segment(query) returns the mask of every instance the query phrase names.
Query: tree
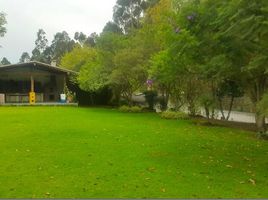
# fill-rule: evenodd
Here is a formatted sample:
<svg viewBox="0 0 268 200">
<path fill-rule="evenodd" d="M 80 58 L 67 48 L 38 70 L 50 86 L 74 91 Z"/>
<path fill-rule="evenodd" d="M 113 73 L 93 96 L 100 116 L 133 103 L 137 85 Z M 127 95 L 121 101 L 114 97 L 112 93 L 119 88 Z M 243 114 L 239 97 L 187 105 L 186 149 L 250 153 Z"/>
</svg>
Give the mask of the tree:
<svg viewBox="0 0 268 200">
<path fill-rule="evenodd" d="M 56 61 L 57 64 L 59 64 L 62 57 L 67 53 L 71 51 L 75 46 L 75 41 L 74 41 L 71 39 L 66 31 L 62 31 L 64 32 L 59 32 L 55 34 L 54 38 L 50 47 L 51 57 L 51 59 Z"/>
<path fill-rule="evenodd" d="M 93 48 L 87 47 L 76 46 L 71 52 L 65 54 L 62 58 L 60 64 L 60 66 L 71 70 L 79 72 L 82 67 L 88 63 L 94 60 L 94 56 L 97 56 L 97 54 L 95 51 L 94 53 L 92 52 L 96 50 L 91 49 Z"/>
<path fill-rule="evenodd" d="M 82 46 L 93 47 L 96 45 L 96 40 L 98 36 L 96 33 L 93 33 L 89 36 L 88 36 L 81 32 L 79 33 L 80 32 L 76 32 L 75 35 L 74 39 Z"/>
<path fill-rule="evenodd" d="M 100 90 L 104 88 L 107 84 L 107 82 L 109 74 L 105 72 L 105 68 L 102 64 L 102 61 L 98 52 L 96 49 L 90 48 L 92 49 L 88 49 L 88 52 L 87 61 L 81 68 L 78 78 L 78 82 L 80 86 L 83 90 L 91 92 L 95 92 Z"/>
<path fill-rule="evenodd" d="M 234 101 L 234 99 L 238 97 L 242 97 L 244 94 L 243 92 L 243 88 L 236 82 L 238 81 L 228 80 L 224 80 L 219 86 L 217 90 L 217 94 L 216 94 L 218 98 L 220 111 L 221 111 L 223 121 L 224 120 L 229 120 L 233 105 Z M 224 111 L 223 104 L 223 100 L 225 96 L 229 97 L 230 99 L 230 103 L 227 116 L 225 116 Z"/>
<path fill-rule="evenodd" d="M 37 33 L 37 38 L 35 42 L 35 46 L 36 45 L 33 51 L 32 50 L 32 55 L 31 60 L 33 61 L 37 61 L 47 63 L 51 60 L 49 60 L 46 59 L 48 55 L 46 55 L 47 53 L 48 44 L 48 40 L 47 40 L 45 31 L 43 29 L 39 29 Z"/>
<path fill-rule="evenodd" d="M 6 15 L 5 14 L 0 12 L 0 37 L 3 37 L 5 35 L 6 31 L 7 31 L 5 26 L 7 22 L 5 17 Z M 0 46 L 1 48 L 1 44 Z"/>
<path fill-rule="evenodd" d="M 2 61 L 1 59 L 1 65 L 7 65 L 11 64 L 6 57 L 3 57 Z"/>
<path fill-rule="evenodd" d="M 31 59 L 30 54 L 29 56 L 28 52 L 23 52 L 20 59 L 19 58 L 19 63 L 26 63 L 30 61 Z"/>
<path fill-rule="evenodd" d="M 74 39 L 79 42 L 82 47 L 87 39 L 87 37 L 84 33 L 80 32 L 81 33 L 77 32 L 76 32 L 74 36 Z"/>
<path fill-rule="evenodd" d="M 102 33 L 103 31 L 103 33 L 108 32 L 112 33 L 121 34 L 123 33 L 123 31 L 116 23 L 109 21 L 105 26 L 103 29 Z"/>
<path fill-rule="evenodd" d="M 144 86 L 147 78 L 147 74 L 143 67 L 143 55 L 138 51 L 134 49 L 130 49 L 126 48 L 119 51 L 116 55 L 114 59 L 115 64 L 115 68 L 110 75 L 108 83 L 113 87 L 120 91 L 120 93 L 130 106 L 132 105 L 132 97 L 133 93 L 139 89 L 143 86 Z"/>
<path fill-rule="evenodd" d="M 86 40 L 85 43 L 86 46 L 92 47 L 95 47 L 98 36 L 99 35 L 95 32 L 91 34 L 90 35 Z"/>
<path fill-rule="evenodd" d="M 263 94 L 262 100 L 258 102 L 257 107 L 257 115 L 262 116 L 265 118 L 268 116 L 268 94 L 267 92 L 264 96 Z M 267 132 L 260 132 L 260 136 L 261 138 L 265 138 L 268 139 L 268 137 Z"/>
<path fill-rule="evenodd" d="M 131 29 L 135 28 L 139 28 L 141 24 L 140 23 L 140 19 L 145 8 L 146 8 L 146 4 L 144 0 L 117 0 L 116 4 L 114 8 L 114 12 L 113 17 L 115 23 L 122 29 L 124 33 L 128 33 Z"/>
<path fill-rule="evenodd" d="M 264 0 L 257 0 L 249 2 L 245 0 L 237 1 L 239 0 L 233 0 L 224 8 L 220 19 L 222 23 L 220 30 L 221 34 L 232 39 L 232 43 L 236 45 L 236 49 L 243 49 L 239 56 L 236 56 L 237 64 L 240 68 L 240 75 L 243 79 L 244 83 L 244 87 L 250 96 L 255 106 L 257 106 L 262 99 L 267 90 L 268 82 L 267 70 L 268 60 L 268 56 L 263 52 L 267 52 L 268 48 L 268 31 L 267 27 L 268 21 L 268 2 Z M 266 132 L 265 117 L 256 112 L 256 123 L 260 132 Z M 226 22 L 226 18 L 231 19 Z"/>
<path fill-rule="evenodd" d="M 0 12 L 0 37 L 3 37 L 6 32 L 6 28 L 3 26 L 6 25 L 7 22 L 5 17 L 6 15 L 4 13 Z"/>
</svg>

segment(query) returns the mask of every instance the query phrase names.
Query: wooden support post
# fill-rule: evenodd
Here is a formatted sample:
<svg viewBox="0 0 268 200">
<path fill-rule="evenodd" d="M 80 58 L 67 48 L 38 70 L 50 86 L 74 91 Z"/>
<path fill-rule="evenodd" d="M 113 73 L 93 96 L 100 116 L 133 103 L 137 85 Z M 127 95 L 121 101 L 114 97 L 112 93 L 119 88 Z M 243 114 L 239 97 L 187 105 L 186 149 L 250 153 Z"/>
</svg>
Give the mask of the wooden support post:
<svg viewBox="0 0 268 200">
<path fill-rule="evenodd" d="M 34 78 L 31 74 L 31 92 L 34 92 Z"/>
<path fill-rule="evenodd" d="M 31 104 L 35 104 L 36 100 L 36 96 L 34 90 L 35 90 L 34 85 L 34 78 L 31 74 L 31 90 L 29 94 L 29 103 Z"/>
<path fill-rule="evenodd" d="M 65 95 L 67 93 L 66 88 L 67 88 L 66 77 L 64 74 L 64 79 L 63 92 Z"/>
</svg>

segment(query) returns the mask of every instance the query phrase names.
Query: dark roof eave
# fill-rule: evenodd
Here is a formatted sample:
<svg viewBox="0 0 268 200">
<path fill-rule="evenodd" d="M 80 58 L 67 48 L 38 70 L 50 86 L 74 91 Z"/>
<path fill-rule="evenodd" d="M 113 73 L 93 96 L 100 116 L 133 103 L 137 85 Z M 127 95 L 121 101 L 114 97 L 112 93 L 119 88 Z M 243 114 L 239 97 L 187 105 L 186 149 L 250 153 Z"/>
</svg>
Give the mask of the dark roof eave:
<svg viewBox="0 0 268 200">
<path fill-rule="evenodd" d="M 36 61 L 30 61 L 32 62 L 24 63 L 12 64 L 8 65 L 0 66 L 0 69 L 12 67 L 15 67 L 26 66 L 30 64 L 33 64 L 34 66 L 37 65 L 46 67 L 56 71 L 62 72 L 70 74 L 78 75 L 80 73 L 71 70 L 65 69 L 55 66 L 54 66 L 47 64 Z"/>
</svg>

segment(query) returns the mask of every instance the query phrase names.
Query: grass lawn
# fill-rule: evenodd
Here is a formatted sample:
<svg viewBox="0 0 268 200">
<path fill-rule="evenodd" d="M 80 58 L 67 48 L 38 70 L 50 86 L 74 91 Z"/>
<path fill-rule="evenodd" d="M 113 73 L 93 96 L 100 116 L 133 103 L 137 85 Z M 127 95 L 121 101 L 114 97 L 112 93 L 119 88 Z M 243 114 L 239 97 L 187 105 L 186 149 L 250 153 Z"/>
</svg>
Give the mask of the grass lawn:
<svg viewBox="0 0 268 200">
<path fill-rule="evenodd" d="M 109 197 L 120 198 L 124 197 L 133 198 L 249 198 L 268 197 L 268 142 L 257 140 L 253 133 L 228 128 L 195 126 L 189 121 L 174 121 L 162 120 L 155 114 L 127 114 L 112 110 L 96 108 L 92 109 L 80 108 L 40 107 L 30 108 L 1 107 L 0 112 L 0 198 L 46 198 L 88 198 Z"/>
</svg>

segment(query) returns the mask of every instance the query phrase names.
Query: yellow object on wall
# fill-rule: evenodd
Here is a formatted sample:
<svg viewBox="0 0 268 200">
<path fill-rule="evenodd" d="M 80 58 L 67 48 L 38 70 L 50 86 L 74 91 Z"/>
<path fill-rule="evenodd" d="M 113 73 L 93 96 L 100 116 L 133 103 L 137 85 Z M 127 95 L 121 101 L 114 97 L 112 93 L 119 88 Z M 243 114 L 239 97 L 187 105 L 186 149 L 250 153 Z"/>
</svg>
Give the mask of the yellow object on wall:
<svg viewBox="0 0 268 200">
<path fill-rule="evenodd" d="M 31 104 L 35 104 L 36 102 L 36 96 L 35 92 L 30 92 L 29 95 L 29 103 Z"/>
</svg>

